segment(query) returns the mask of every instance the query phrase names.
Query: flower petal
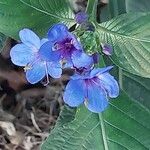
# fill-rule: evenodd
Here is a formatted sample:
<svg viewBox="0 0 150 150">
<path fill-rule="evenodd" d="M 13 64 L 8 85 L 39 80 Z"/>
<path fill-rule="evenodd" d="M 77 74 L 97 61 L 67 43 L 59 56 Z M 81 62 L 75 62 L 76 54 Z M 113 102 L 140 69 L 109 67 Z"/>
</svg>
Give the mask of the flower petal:
<svg viewBox="0 0 150 150">
<path fill-rule="evenodd" d="M 54 62 L 47 62 L 48 73 L 51 77 L 56 78 L 60 78 L 62 73 L 62 67 L 60 63 Z"/>
<path fill-rule="evenodd" d="M 83 52 L 83 48 L 82 44 L 78 41 L 75 35 L 69 32 L 68 34 L 68 38 L 72 39 L 72 43 L 75 48 L 75 49 L 79 50 Z"/>
<path fill-rule="evenodd" d="M 105 91 L 93 83 L 93 84 L 88 85 L 87 91 L 88 90 L 87 100 L 85 102 L 86 107 L 91 111 L 97 113 L 104 111 L 107 106 L 108 106 L 108 101 Z"/>
<path fill-rule="evenodd" d="M 61 56 L 60 52 L 58 51 L 54 51 L 52 50 L 53 46 L 53 44 L 49 41 L 45 43 L 40 47 L 39 54 L 42 59 L 46 61 L 59 61 Z"/>
<path fill-rule="evenodd" d="M 67 68 L 72 68 L 73 66 L 72 60 L 67 60 L 63 67 L 64 69 Z"/>
<path fill-rule="evenodd" d="M 98 52 L 96 52 L 92 54 L 92 56 L 94 64 L 95 64 L 99 63 L 100 59 L 100 56 Z"/>
<path fill-rule="evenodd" d="M 75 67 L 80 68 L 82 67 L 89 68 L 93 65 L 93 58 L 87 55 L 86 53 L 78 51 L 76 51 L 72 54 L 72 58 L 71 56 L 74 65 Z"/>
<path fill-rule="evenodd" d="M 45 64 L 39 61 L 35 63 L 34 64 L 31 69 L 27 70 L 26 73 L 26 77 L 29 83 L 30 82 L 32 84 L 34 84 L 38 82 L 42 79 L 43 79 L 46 74 L 45 65 Z"/>
<path fill-rule="evenodd" d="M 10 53 L 11 61 L 16 65 L 21 66 L 25 66 L 34 59 L 35 56 L 34 55 L 33 51 L 28 47 L 24 44 L 19 44 L 15 45 L 11 50 Z"/>
<path fill-rule="evenodd" d="M 109 56 L 112 55 L 113 49 L 111 45 L 107 44 L 101 44 L 102 48 L 102 52 L 105 54 Z"/>
<path fill-rule="evenodd" d="M 75 17 L 75 21 L 79 24 L 81 24 L 87 21 L 88 19 L 88 15 L 84 12 L 80 12 L 76 14 Z"/>
<path fill-rule="evenodd" d="M 108 73 L 105 73 L 101 74 L 97 77 L 100 79 L 100 83 L 103 88 L 104 86 L 104 88 L 106 91 L 109 97 L 114 98 L 116 98 L 119 94 L 119 86 L 117 82 L 114 78 L 113 76 Z"/>
<path fill-rule="evenodd" d="M 47 38 L 43 38 L 40 43 L 41 46 L 45 43 L 49 41 Z"/>
<path fill-rule="evenodd" d="M 70 77 L 72 80 L 78 80 L 83 78 L 83 76 L 79 74 L 75 74 Z"/>
<path fill-rule="evenodd" d="M 38 36 L 32 31 L 28 29 L 24 28 L 26 29 L 21 30 L 19 33 L 20 38 L 23 43 L 31 48 L 36 52 L 37 52 L 40 47 L 40 40 Z"/>
<path fill-rule="evenodd" d="M 107 66 L 109 67 L 99 68 L 93 68 L 95 69 L 91 70 L 90 77 L 93 78 L 94 76 L 98 76 L 100 74 L 107 72 L 113 68 L 113 66 Z"/>
<path fill-rule="evenodd" d="M 53 43 L 55 43 L 63 40 L 68 34 L 68 30 L 67 25 L 66 27 L 63 23 L 59 23 L 54 25 L 49 29 L 48 34 L 48 39 Z"/>
<path fill-rule="evenodd" d="M 67 85 L 65 90 L 63 98 L 65 103 L 66 103 L 70 106 L 72 107 L 76 107 L 82 103 L 84 102 L 84 89 L 83 80 L 70 80 Z"/>
</svg>

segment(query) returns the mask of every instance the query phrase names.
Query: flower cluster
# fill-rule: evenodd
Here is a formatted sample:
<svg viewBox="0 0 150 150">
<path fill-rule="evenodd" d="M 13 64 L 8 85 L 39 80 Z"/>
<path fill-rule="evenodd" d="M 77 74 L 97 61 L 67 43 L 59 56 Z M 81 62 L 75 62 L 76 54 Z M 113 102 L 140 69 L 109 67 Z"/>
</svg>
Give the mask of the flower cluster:
<svg viewBox="0 0 150 150">
<path fill-rule="evenodd" d="M 32 31 L 28 29 L 24 29 L 19 32 L 19 36 L 22 42 L 13 47 L 10 52 L 11 59 L 14 64 L 19 66 L 23 66 L 26 73 L 26 77 L 27 81 L 33 84 L 37 83 L 45 77 L 46 77 L 47 81 L 46 86 L 49 82 L 49 75 L 54 78 L 60 78 L 62 73 L 62 68 L 71 68 L 75 70 L 74 75 L 70 77 L 70 80 L 67 85 L 64 94 L 63 98 L 65 103 L 72 107 L 76 107 L 83 103 L 89 110 L 93 112 L 97 112 L 97 113 L 102 111 L 107 107 L 108 103 L 108 97 L 114 98 L 118 96 L 119 92 L 118 84 L 114 77 L 109 74 L 109 70 L 113 67 L 112 66 L 101 68 L 94 68 L 94 64 L 97 63 L 99 58 L 97 54 L 89 55 L 85 53 L 81 44 L 77 37 L 68 30 L 67 26 L 61 23 L 59 23 L 54 25 L 49 29 L 48 33 L 48 37 L 40 40 L 40 38 Z M 88 18 L 86 17 L 80 18 L 79 19 L 77 15 L 77 19 L 79 23 Z"/>
</svg>

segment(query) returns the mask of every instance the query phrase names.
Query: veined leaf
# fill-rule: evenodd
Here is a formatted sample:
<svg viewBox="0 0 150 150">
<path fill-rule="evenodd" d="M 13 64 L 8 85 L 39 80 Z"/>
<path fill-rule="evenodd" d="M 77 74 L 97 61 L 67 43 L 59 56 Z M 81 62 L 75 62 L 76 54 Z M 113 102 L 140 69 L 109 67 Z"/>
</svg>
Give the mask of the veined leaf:
<svg viewBox="0 0 150 150">
<path fill-rule="evenodd" d="M 107 21 L 121 14 L 126 13 L 125 2 L 125 0 L 109 0 L 107 5 L 104 7 L 102 7 L 102 10 L 100 12 L 100 21 L 102 22 Z"/>
<path fill-rule="evenodd" d="M 74 22 L 73 17 L 73 13 L 69 6 L 69 0 L 0 0 L 0 32 L 1 32 L 9 36 L 16 38 L 18 34 L 18 31 L 25 27 L 27 28 L 31 28 L 35 31 L 39 33 L 40 35 L 44 35 L 46 34 L 48 29 L 51 25 L 55 23 L 62 22 L 68 25 L 72 25 Z"/>
<path fill-rule="evenodd" d="M 140 1 L 134 0 L 127 0 L 125 1 L 126 3 L 126 8 L 127 12 L 135 12 L 137 11 L 140 12 L 138 11 L 143 12 L 150 11 L 150 1 L 148 0 L 138 0 Z"/>
<path fill-rule="evenodd" d="M 114 50 L 112 57 L 111 57 L 114 63 L 125 70 L 134 74 L 140 75 L 141 76 L 150 78 L 150 26 L 150 14 L 148 13 L 130 13 L 128 14 L 124 14 L 117 17 L 109 21 L 103 23 L 99 25 L 97 30 L 99 34 L 100 41 L 103 42 L 108 43 L 112 45 Z"/>
<path fill-rule="evenodd" d="M 129 96 L 141 103 L 144 107 L 150 110 L 150 101 L 149 97 L 150 91 L 150 79 L 146 78 L 144 78 L 131 74 L 127 72 L 123 71 L 122 74 L 122 86 L 123 90 L 125 90 Z"/>
<path fill-rule="evenodd" d="M 150 90 L 150 79 L 148 78 L 141 77 L 130 73 L 120 69 L 121 68 L 115 67 L 114 67 L 111 72 L 112 75 L 119 81 L 120 85 L 120 86 L 127 94 L 130 97 L 134 100 L 135 100 L 145 107 L 145 109 L 146 109 L 150 110 L 150 102 L 149 98 Z M 113 65 L 113 64 L 107 56 L 106 56 L 104 60 L 105 60 L 106 66 L 109 65 Z"/>
<path fill-rule="evenodd" d="M 90 112 L 84 107 L 78 108 L 76 112 L 75 119 L 74 117 L 74 113 L 72 113 L 72 109 L 68 110 L 64 112 L 66 116 L 59 119 L 59 124 L 55 127 L 46 141 L 42 146 L 41 150 L 100 150 L 148 150 L 150 147 L 150 112 L 145 110 L 140 104 L 135 101 L 131 101 L 129 97 L 124 93 L 122 92 L 120 96 L 115 100 L 111 101 L 109 108 L 101 114 L 98 114 Z M 67 115 L 73 114 L 73 117 L 69 117 L 70 119 L 70 123 L 67 116 Z M 63 122 L 67 119 L 66 123 Z"/>
<path fill-rule="evenodd" d="M 123 70 L 117 67 L 115 67 L 111 70 L 111 74 L 117 79 L 120 84 L 120 86 L 128 95 L 130 97 L 134 100 L 138 101 L 141 104 L 146 108 L 144 109 L 149 109 L 150 111 L 150 102 L 149 98 L 150 90 L 150 79 L 148 78 L 141 77 L 130 73 Z M 110 65 L 114 65 L 113 64 L 109 58 L 110 57 L 106 57 L 108 56 L 104 57 L 104 60 L 106 64 L 106 66 Z"/>
</svg>

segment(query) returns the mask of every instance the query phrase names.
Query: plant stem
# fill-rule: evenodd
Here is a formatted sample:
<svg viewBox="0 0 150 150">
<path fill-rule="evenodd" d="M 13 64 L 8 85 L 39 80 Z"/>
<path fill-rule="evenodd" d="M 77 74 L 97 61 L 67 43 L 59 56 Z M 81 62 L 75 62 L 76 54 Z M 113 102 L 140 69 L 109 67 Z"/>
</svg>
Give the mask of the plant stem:
<svg viewBox="0 0 150 150">
<path fill-rule="evenodd" d="M 122 76 L 122 70 L 123 69 L 119 68 L 119 84 L 121 89 L 123 89 Z"/>
<path fill-rule="evenodd" d="M 102 113 L 97 114 L 99 115 L 100 124 L 101 128 L 102 136 L 104 147 L 105 150 L 109 150 L 108 149 L 107 136 L 106 138 L 107 135 L 106 134 L 104 122 Z M 101 58 L 101 63 L 98 64 L 100 68 L 101 67 L 106 67 L 105 61 L 104 60 L 102 56 L 101 56 L 100 60 Z"/>
<path fill-rule="evenodd" d="M 104 149 L 107 150 L 108 150 L 108 146 L 106 134 L 104 123 L 103 117 L 101 112 L 100 114 L 99 112 L 99 116 L 101 127 L 102 136 L 104 145 Z"/>
<path fill-rule="evenodd" d="M 92 22 L 96 22 L 97 8 L 98 0 L 88 0 L 87 8 L 86 9 L 86 13 L 89 15 L 90 19 Z"/>
</svg>

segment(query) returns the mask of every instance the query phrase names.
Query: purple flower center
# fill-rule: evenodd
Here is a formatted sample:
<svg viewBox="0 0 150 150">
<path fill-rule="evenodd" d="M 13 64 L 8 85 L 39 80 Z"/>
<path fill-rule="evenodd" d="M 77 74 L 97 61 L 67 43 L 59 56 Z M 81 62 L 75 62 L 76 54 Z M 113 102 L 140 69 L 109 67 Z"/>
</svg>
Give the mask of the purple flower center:
<svg viewBox="0 0 150 150">
<path fill-rule="evenodd" d="M 56 43 L 55 46 L 56 51 L 57 50 L 62 50 L 69 51 L 73 48 L 71 47 L 74 47 L 72 41 L 72 39 L 68 38 L 65 39 L 61 41 Z"/>
<path fill-rule="evenodd" d="M 65 39 L 59 42 L 56 42 L 54 46 L 54 51 L 60 51 L 62 58 L 66 58 L 70 57 L 73 51 L 77 49 L 74 47 L 73 40 L 70 38 L 65 38 Z"/>
</svg>

